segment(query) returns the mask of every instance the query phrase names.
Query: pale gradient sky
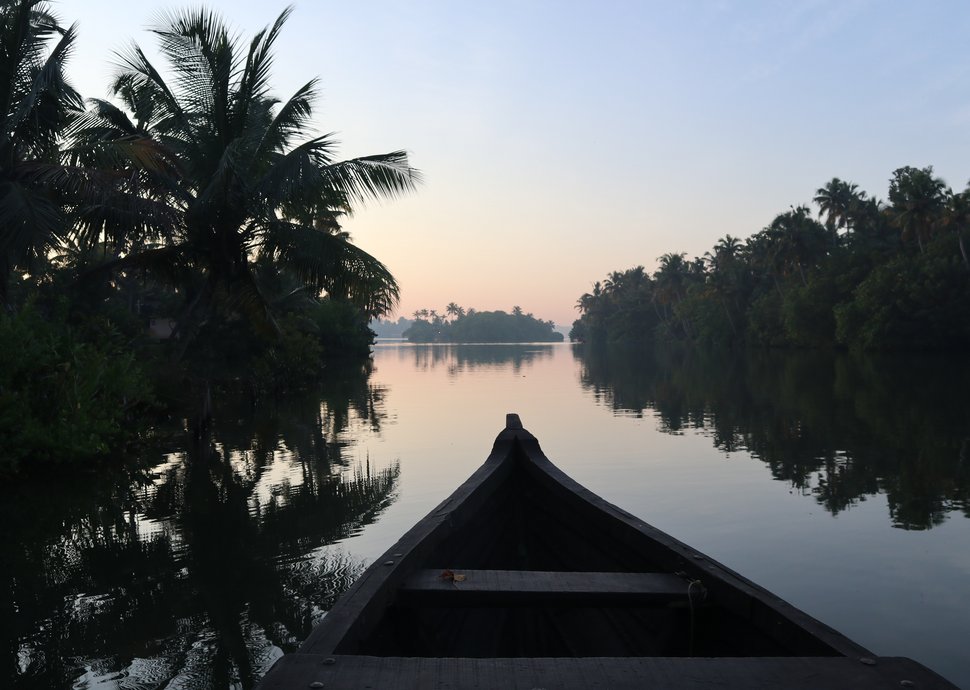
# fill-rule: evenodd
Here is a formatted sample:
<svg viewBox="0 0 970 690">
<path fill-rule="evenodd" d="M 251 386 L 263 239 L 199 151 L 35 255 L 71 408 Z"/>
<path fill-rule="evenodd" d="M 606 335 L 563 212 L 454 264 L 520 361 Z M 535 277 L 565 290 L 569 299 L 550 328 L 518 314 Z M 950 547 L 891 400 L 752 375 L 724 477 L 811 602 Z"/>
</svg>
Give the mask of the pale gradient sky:
<svg viewBox="0 0 970 690">
<path fill-rule="evenodd" d="M 322 81 L 317 116 L 320 132 L 338 131 L 343 158 L 405 148 L 426 179 L 416 195 L 363 208 L 346 226 L 358 244 L 386 263 L 402 284 L 401 315 L 455 301 L 466 307 L 509 310 L 515 303 L 538 316 L 567 326 L 576 317 L 575 300 L 608 273 L 641 264 L 653 272 L 658 256 L 673 251 L 701 255 L 726 233 L 746 239 L 791 205 L 810 202 L 815 190 L 836 175 L 883 199 L 894 168 L 931 165 L 952 187 L 963 188 L 970 174 L 970 3 L 863 0 L 638 2 L 620 0 L 467 3 L 434 1 L 343 3 L 299 1 L 277 47 L 276 92 L 283 99 L 315 75 Z M 155 42 L 146 31 L 160 11 L 199 5 L 151 0 L 139 3 L 63 0 L 53 6 L 64 22 L 79 22 L 79 44 L 68 70 L 84 96 L 105 97 L 113 52 L 133 39 L 148 50 Z M 208 2 L 247 38 L 276 18 L 288 2 Z"/>
</svg>

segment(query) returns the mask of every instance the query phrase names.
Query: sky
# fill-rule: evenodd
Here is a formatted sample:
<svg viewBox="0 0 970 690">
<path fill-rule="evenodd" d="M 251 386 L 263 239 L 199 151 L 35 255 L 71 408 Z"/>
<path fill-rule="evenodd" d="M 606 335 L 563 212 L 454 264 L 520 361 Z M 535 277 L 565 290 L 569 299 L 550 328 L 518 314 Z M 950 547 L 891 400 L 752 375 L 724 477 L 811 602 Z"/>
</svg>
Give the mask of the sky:
<svg viewBox="0 0 970 690">
<path fill-rule="evenodd" d="M 486 3 L 430 1 L 352 3 L 298 0 L 275 51 L 274 92 L 285 99 L 314 76 L 321 81 L 315 121 L 319 133 L 337 132 L 342 159 L 403 149 L 424 176 L 418 191 L 406 197 L 366 204 L 345 225 L 355 243 L 384 262 L 398 279 L 403 295 L 394 317 L 455 303 L 480 310 L 522 308 L 540 318 L 568 326 L 577 316 L 575 301 L 609 273 L 641 265 L 652 273 L 660 256 L 671 251 L 699 257 L 727 234 L 746 239 L 790 207 L 810 203 L 818 187 L 837 176 L 884 200 L 893 169 L 929 165 L 954 189 L 963 189 L 970 175 L 970 4 L 957 1 L 793 0 L 591 1 L 497 0 Z M 166 12 L 200 4 L 144 0 L 120 10 L 118 0 L 61 0 L 52 6 L 64 23 L 78 23 L 79 39 L 67 72 L 84 97 L 106 97 L 116 51 L 135 41 L 150 54 L 155 42 L 148 30 Z M 290 2 L 208 1 L 246 39 L 272 22 Z"/>
</svg>

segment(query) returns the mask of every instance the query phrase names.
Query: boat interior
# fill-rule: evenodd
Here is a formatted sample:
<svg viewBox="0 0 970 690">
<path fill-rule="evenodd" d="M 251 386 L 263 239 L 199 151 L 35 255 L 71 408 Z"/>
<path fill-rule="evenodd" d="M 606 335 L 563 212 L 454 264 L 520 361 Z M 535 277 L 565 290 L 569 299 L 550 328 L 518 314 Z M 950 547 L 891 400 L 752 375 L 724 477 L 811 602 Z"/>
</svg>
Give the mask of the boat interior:
<svg viewBox="0 0 970 690">
<path fill-rule="evenodd" d="M 487 473 L 407 559 L 404 578 L 376 620 L 357 639 L 343 639 L 335 653 L 378 656 L 431 657 L 836 656 L 840 653 L 778 616 L 758 598 L 718 579 L 699 554 L 693 557 L 651 537 L 651 527 L 620 520 L 602 507 L 603 501 L 584 490 L 546 463 L 535 464 L 517 440 L 505 458 Z"/>
</svg>

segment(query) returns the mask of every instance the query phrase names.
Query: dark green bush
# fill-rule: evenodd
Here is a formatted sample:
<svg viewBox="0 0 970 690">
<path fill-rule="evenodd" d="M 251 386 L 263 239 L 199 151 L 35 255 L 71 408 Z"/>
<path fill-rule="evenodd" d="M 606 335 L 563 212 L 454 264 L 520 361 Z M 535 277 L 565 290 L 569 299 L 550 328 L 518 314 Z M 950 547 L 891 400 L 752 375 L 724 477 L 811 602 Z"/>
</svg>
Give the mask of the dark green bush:
<svg viewBox="0 0 970 690">
<path fill-rule="evenodd" d="M 835 308 L 837 337 L 845 345 L 873 350 L 916 350 L 965 348 L 970 346 L 970 274 L 952 251 L 933 251 L 918 257 L 900 256 L 876 268 L 855 290 L 852 300 Z"/>
<path fill-rule="evenodd" d="M 98 341 L 82 341 L 66 323 L 63 314 L 45 315 L 29 304 L 17 314 L 0 316 L 0 435 L 4 440 L 0 453 L 0 471 L 31 471 L 50 463 L 87 461 L 124 447 L 126 443 L 137 437 L 139 412 L 152 402 L 151 385 L 128 348 L 104 326 Z"/>
</svg>

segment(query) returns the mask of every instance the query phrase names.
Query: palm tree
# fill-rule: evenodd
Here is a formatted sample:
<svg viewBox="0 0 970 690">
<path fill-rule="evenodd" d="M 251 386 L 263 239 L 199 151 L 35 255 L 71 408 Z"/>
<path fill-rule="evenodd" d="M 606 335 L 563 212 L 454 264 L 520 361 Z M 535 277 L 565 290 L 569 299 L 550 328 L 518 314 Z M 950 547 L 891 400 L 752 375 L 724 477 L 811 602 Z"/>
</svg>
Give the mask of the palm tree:
<svg viewBox="0 0 970 690">
<path fill-rule="evenodd" d="M 456 320 L 464 316 L 465 316 L 465 310 L 455 302 L 450 302 L 446 307 L 446 313 L 451 316 Z"/>
<path fill-rule="evenodd" d="M 920 169 L 907 166 L 895 170 L 891 179 L 888 196 L 892 205 L 890 211 L 894 224 L 901 229 L 903 240 L 908 239 L 915 236 L 921 253 L 925 252 L 925 245 L 938 225 L 944 210 L 949 191 L 943 180 L 934 176 L 932 166 Z"/>
<path fill-rule="evenodd" d="M 9 307 L 7 290 L 10 273 L 15 267 L 23 267 L 35 257 L 42 257 L 66 232 L 68 225 L 62 204 L 76 182 L 70 171 L 59 163 L 60 137 L 65 127 L 82 106 L 80 97 L 65 79 L 64 64 L 72 49 L 75 38 L 75 26 L 64 30 L 45 4 L 36 0 L 5 0 L 0 6 L 0 156 L 0 301 Z M 57 40 L 48 51 L 51 39 Z"/>
<path fill-rule="evenodd" d="M 736 260 L 742 249 L 742 243 L 739 239 L 727 234 L 716 242 L 713 254 L 707 253 L 707 258 L 712 270 L 722 272 L 728 270 Z"/>
<path fill-rule="evenodd" d="M 949 229 L 956 234 L 961 255 L 965 268 L 970 269 L 970 263 L 964 241 L 964 235 L 970 226 L 970 186 L 962 192 L 949 195 L 942 223 L 943 227 Z"/>
<path fill-rule="evenodd" d="M 658 301 L 664 307 L 661 320 L 666 321 L 673 316 L 677 316 L 684 334 L 690 339 L 692 332 L 689 321 L 680 313 L 677 307 L 685 299 L 691 279 L 696 276 L 691 267 L 692 263 L 685 260 L 686 254 L 682 253 L 668 253 L 658 258 L 659 266 L 653 277 L 656 287 L 653 297 L 654 303 Z"/>
<path fill-rule="evenodd" d="M 785 271 L 796 270 L 803 285 L 807 285 L 805 269 L 812 266 L 826 254 L 825 245 L 826 230 L 811 216 L 809 209 L 803 206 L 799 206 L 777 216 L 766 230 L 766 237 L 773 246 L 773 257 L 777 267 Z"/>
<path fill-rule="evenodd" d="M 851 229 L 854 219 L 865 199 L 866 195 L 858 191 L 858 185 L 834 178 L 817 190 L 816 195 L 813 200 L 819 207 L 819 216 L 825 215 L 825 225 L 835 242 L 839 229 Z"/>
<path fill-rule="evenodd" d="M 687 287 L 689 266 L 685 260 L 686 254 L 682 253 L 668 253 L 658 258 L 659 268 L 654 274 L 657 290 L 656 295 L 664 305 L 675 307 L 685 296 Z"/>
<path fill-rule="evenodd" d="M 746 272 L 746 267 L 741 257 L 743 246 L 740 240 L 729 234 L 718 240 L 715 245 L 713 254 L 707 253 L 706 257 L 711 270 L 707 277 L 713 293 L 717 295 L 728 320 L 732 333 L 737 334 L 737 326 L 732 312 L 741 312 L 739 297 Z"/>
<path fill-rule="evenodd" d="M 247 44 L 233 36 L 219 15 L 202 8 L 167 15 L 154 31 L 172 75 L 168 81 L 136 44 L 118 56 L 121 62 L 112 89 L 127 111 L 98 100 L 77 133 L 78 142 L 124 145 L 128 164 L 136 169 L 141 194 L 174 211 L 171 224 L 146 235 L 157 242 L 125 255 L 116 266 L 144 266 L 178 285 L 186 296 L 179 329 L 194 331 L 213 314 L 246 313 L 253 323 L 276 326 L 253 265 L 260 258 L 296 275 L 307 289 L 352 302 L 370 318 L 390 312 L 400 295 L 395 279 L 381 262 L 352 244 L 337 220 L 355 204 L 373 198 L 392 197 L 413 190 L 419 178 L 403 150 L 336 162 L 334 136 L 307 137 L 317 85 L 313 79 L 282 104 L 269 94 L 274 45 L 291 10 L 286 10 Z"/>
</svg>

